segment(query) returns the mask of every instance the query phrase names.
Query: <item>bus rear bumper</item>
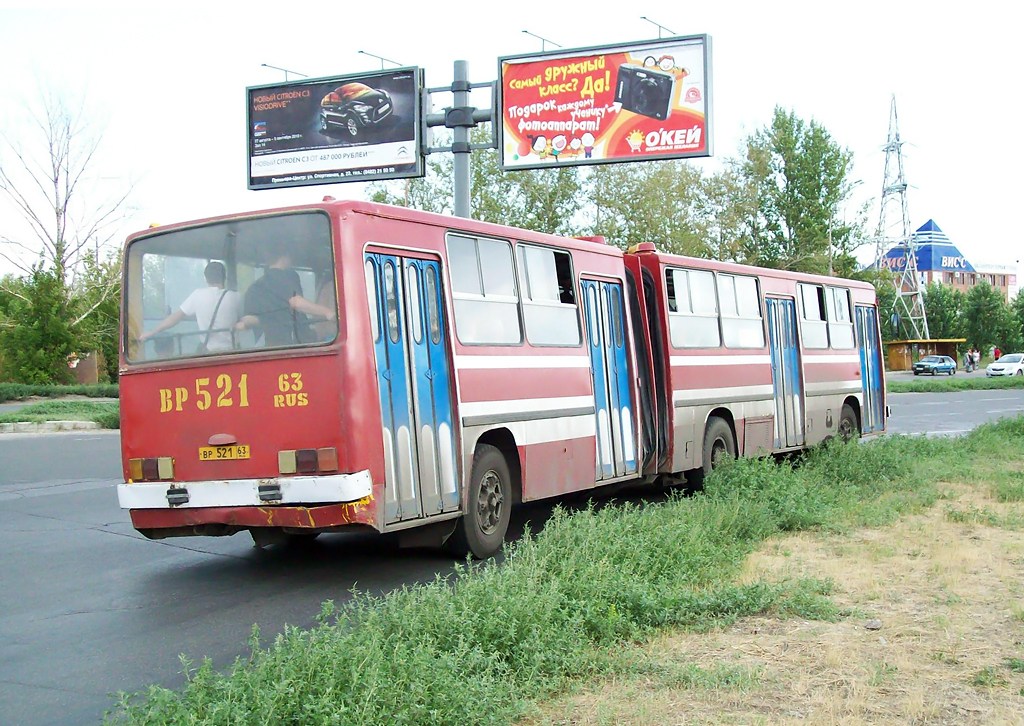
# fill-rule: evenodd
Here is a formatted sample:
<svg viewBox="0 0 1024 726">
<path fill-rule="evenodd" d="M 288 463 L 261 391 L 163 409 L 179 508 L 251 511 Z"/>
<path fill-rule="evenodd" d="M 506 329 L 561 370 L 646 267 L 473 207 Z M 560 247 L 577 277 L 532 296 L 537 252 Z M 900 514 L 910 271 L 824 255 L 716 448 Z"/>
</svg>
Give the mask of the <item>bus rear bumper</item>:
<svg viewBox="0 0 1024 726">
<path fill-rule="evenodd" d="M 184 509 L 222 507 L 262 507 L 278 505 L 352 503 L 369 498 L 372 493 L 372 482 L 369 472 L 364 470 L 356 473 L 325 476 L 306 476 L 260 479 L 218 480 L 191 482 L 162 482 L 124 483 L 118 485 L 118 500 L 122 509 Z"/>
</svg>

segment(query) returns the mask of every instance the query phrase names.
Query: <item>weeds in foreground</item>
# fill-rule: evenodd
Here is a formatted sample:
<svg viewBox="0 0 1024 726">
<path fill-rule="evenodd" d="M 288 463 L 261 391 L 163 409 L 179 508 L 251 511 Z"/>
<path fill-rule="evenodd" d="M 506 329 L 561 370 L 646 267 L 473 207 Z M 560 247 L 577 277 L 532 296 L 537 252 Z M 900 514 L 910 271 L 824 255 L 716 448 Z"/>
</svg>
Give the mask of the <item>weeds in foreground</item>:
<svg viewBox="0 0 1024 726">
<path fill-rule="evenodd" d="M 111 721 L 134 723 L 480 723 L 509 723 L 527 711 L 530 704 L 583 681 L 637 667 L 635 658 L 624 655 L 665 627 L 703 631 L 725 625 L 742 616 L 771 612 L 828 620 L 842 617 L 828 597 L 832 586 L 828 581 L 735 584 L 743 559 L 773 533 L 803 529 L 834 529 L 887 522 L 938 501 L 935 472 L 969 471 L 972 461 L 1004 459 L 1024 449 L 1024 418 L 983 427 L 964 439 L 887 438 L 860 445 L 830 444 L 795 461 L 743 460 L 715 471 L 697 496 L 672 498 L 664 504 L 605 506 L 571 514 L 557 510 L 541 532 L 510 545 L 505 563 L 460 568 L 454 578 L 404 589 L 379 599 L 360 594 L 342 605 L 324 604 L 319 626 L 309 631 L 290 628 L 265 645 L 255 631 L 249 656 L 222 675 L 208 662 L 185 664 L 189 684 L 179 692 L 156 687 L 138 696 L 124 695 Z M 737 687 L 756 681 L 757 672 L 684 666 L 663 676 L 694 687 Z M 1000 677 L 984 670 L 973 678 L 980 688 Z M 876 675 L 881 683 L 893 676 L 892 667 L 882 662 Z"/>
</svg>

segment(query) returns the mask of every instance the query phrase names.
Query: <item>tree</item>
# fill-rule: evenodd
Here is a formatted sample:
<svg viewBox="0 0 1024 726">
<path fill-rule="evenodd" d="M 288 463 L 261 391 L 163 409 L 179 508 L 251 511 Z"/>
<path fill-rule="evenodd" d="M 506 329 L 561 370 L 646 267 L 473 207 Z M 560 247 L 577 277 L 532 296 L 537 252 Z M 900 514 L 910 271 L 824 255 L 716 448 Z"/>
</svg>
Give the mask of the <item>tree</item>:
<svg viewBox="0 0 1024 726">
<path fill-rule="evenodd" d="M 935 339 L 943 339 L 964 337 L 963 322 L 963 311 L 965 296 L 960 290 L 937 282 L 929 282 L 924 291 L 924 305 L 928 323 L 930 338 Z"/>
<path fill-rule="evenodd" d="M 21 228 L 0 232 L 0 255 L 20 270 L 31 286 L 44 286 L 64 318 L 57 340 L 41 342 L 46 350 L 63 349 L 64 325 L 73 342 L 72 348 L 83 351 L 94 341 L 96 331 L 109 325 L 109 320 L 91 320 L 103 306 L 116 305 L 120 272 L 118 265 L 99 263 L 117 231 L 117 224 L 125 217 L 130 187 L 107 198 L 95 194 L 101 136 L 90 131 L 83 109 L 69 107 L 63 96 L 44 95 L 41 114 L 31 118 L 26 136 L 15 140 L 7 132 L 0 132 L 0 199 L 5 199 L 21 222 Z M 0 283 L 12 292 L 10 281 Z"/>
<path fill-rule="evenodd" d="M 1000 308 L 997 319 L 995 321 L 995 336 L 994 345 L 999 346 L 1004 353 L 1020 351 L 1024 350 L 1024 337 L 1014 307 L 1009 304 L 1003 303 Z"/>
<path fill-rule="evenodd" d="M 753 264 L 818 273 L 850 274 L 858 267 L 852 253 L 864 237 L 857 225 L 848 223 L 841 215 L 841 208 L 848 199 L 854 185 L 849 176 L 852 169 L 852 152 L 839 146 L 824 128 L 814 121 L 808 123 L 776 107 L 771 126 L 752 135 L 747 141 L 744 160 L 733 163 L 734 171 L 747 182 L 739 188 L 754 204 L 755 214 L 748 214 L 742 243 L 745 260 Z"/>
<path fill-rule="evenodd" d="M 27 278 L 6 288 L 11 296 L 7 301 L 6 324 L 0 327 L 0 347 L 3 351 L 5 377 L 18 382 L 40 384 L 70 382 L 73 376 L 68 366 L 69 356 L 77 351 L 75 336 L 72 327 L 65 284 L 53 270 L 46 270 L 40 265 L 33 269 Z"/>
<path fill-rule="evenodd" d="M 1024 352 L 1024 290 L 1020 290 L 1011 304 L 1011 308 L 1015 317 L 1016 329 L 1021 338 L 1021 344 L 1013 350 Z"/>
<path fill-rule="evenodd" d="M 711 259 L 739 262 L 747 262 L 746 247 L 744 241 L 745 232 L 756 228 L 758 215 L 755 190 L 752 181 L 742 174 L 735 163 L 730 163 L 727 168 L 705 179 L 703 185 L 703 212 L 706 219 L 707 243 Z"/>
<path fill-rule="evenodd" d="M 896 291 L 892 279 L 892 273 L 886 269 L 876 272 L 876 278 L 870 281 L 875 285 L 877 305 L 882 341 L 892 341 L 901 339 L 899 326 L 895 324 L 893 315 L 896 298 Z"/>
<path fill-rule="evenodd" d="M 474 219 L 555 234 L 572 235 L 582 233 L 578 218 L 582 196 L 582 180 L 577 168 L 555 167 L 540 170 L 509 172 L 501 171 L 496 149 L 475 150 L 470 157 L 471 211 Z M 418 179 L 370 185 L 371 200 L 451 215 L 453 208 L 453 155 L 445 153 L 428 157 L 426 177 Z M 472 130 L 471 139 L 473 143 L 485 143 L 490 137 L 490 132 L 485 125 Z"/>
<path fill-rule="evenodd" d="M 453 165 L 451 155 L 434 154 L 427 158 L 425 176 L 416 178 L 384 182 L 377 182 L 370 185 L 368 190 L 371 201 L 422 210 L 442 214 L 453 214 L 452 169 Z"/>
<path fill-rule="evenodd" d="M 619 164 L 596 167 L 589 180 L 594 208 L 591 233 L 605 236 L 611 242 L 623 248 L 642 242 L 654 242 L 660 251 L 702 257 L 711 257 L 712 247 L 709 243 L 708 199 L 700 170 L 681 161 L 663 161 L 638 164 Z"/>
<path fill-rule="evenodd" d="M 115 224 L 124 218 L 130 189 L 105 200 L 98 199 L 88 188 L 97 170 L 101 137 L 91 133 L 84 119 L 83 110 L 71 110 L 62 99 L 47 95 L 44 99 L 41 117 L 33 116 L 29 127 L 36 131 L 36 138 L 16 142 L 5 133 L 0 133 L 7 161 L 0 167 L 0 191 L 25 223 L 26 233 L 13 236 L 8 233 L 0 234 L 0 255 L 27 274 L 40 261 L 59 278 L 71 283 L 88 253 L 94 253 L 109 243 L 116 231 Z M 41 153 L 26 150 L 26 141 L 34 148 L 37 142 Z"/>
<path fill-rule="evenodd" d="M 87 255 L 75 291 L 75 302 L 78 307 L 92 311 L 82 319 L 77 330 L 77 348 L 83 351 L 97 351 L 101 354 L 104 367 L 98 371 L 100 378 L 114 383 L 118 380 L 120 323 L 121 255 L 120 250 L 103 260 L 98 260 L 91 254 Z"/>
<path fill-rule="evenodd" d="M 1004 311 L 1007 307 L 1002 295 L 987 283 L 983 282 L 969 289 L 965 297 L 964 306 L 964 329 L 968 344 L 985 351 L 996 343 L 1001 332 L 1000 327 L 1005 325 L 1006 321 Z"/>
</svg>

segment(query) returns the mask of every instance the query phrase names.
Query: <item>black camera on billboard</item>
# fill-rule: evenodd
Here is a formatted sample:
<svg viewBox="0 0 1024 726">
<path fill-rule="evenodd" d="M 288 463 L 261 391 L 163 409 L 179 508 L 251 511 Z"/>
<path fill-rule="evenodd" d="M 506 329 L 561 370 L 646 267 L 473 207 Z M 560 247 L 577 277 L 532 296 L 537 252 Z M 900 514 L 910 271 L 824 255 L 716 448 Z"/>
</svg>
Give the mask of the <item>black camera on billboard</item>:
<svg viewBox="0 0 1024 726">
<path fill-rule="evenodd" d="M 621 104 L 622 108 L 635 113 L 660 120 L 666 120 L 669 116 L 676 75 L 658 70 L 629 64 L 619 66 L 614 101 Z"/>
</svg>

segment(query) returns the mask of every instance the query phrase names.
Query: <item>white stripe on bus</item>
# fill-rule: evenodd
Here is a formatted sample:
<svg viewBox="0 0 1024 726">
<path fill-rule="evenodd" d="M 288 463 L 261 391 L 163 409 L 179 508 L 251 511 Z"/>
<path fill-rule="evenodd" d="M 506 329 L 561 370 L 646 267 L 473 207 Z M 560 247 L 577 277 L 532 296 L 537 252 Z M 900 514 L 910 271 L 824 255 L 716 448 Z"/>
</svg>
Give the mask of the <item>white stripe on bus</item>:
<svg viewBox="0 0 1024 726">
<path fill-rule="evenodd" d="M 560 397 L 470 402 L 462 402 L 459 408 L 459 413 L 463 418 L 487 415 L 502 414 L 533 414 L 570 409 L 586 408 L 593 409 L 595 404 L 593 396 L 568 396 Z"/>
<path fill-rule="evenodd" d="M 542 419 L 526 421 L 509 421 L 500 425 L 510 430 L 518 445 L 526 446 L 542 443 L 549 443 L 595 437 L 597 432 L 596 417 L 592 415 Z M 470 432 L 477 428 L 473 426 L 466 426 L 465 431 Z M 478 427 L 485 430 L 491 426 L 482 426 Z"/>
<path fill-rule="evenodd" d="M 455 368 L 459 370 L 500 370 L 505 369 L 590 368 L 590 358 L 584 354 L 569 356 L 487 356 L 457 355 L 454 359 Z"/>
<path fill-rule="evenodd" d="M 759 354 L 744 355 L 743 354 L 730 355 L 690 356 L 670 356 L 670 362 L 671 366 L 724 366 L 747 365 L 769 365 L 771 361 L 770 356 Z"/>
<path fill-rule="evenodd" d="M 673 401 L 676 406 L 681 406 L 722 403 L 737 403 L 770 399 L 774 397 L 774 387 L 770 384 L 741 386 L 717 388 L 679 389 L 673 391 Z"/>
<path fill-rule="evenodd" d="M 860 356 L 857 354 L 841 354 L 837 355 L 819 354 L 809 354 L 805 353 L 803 357 L 805 362 L 810 363 L 860 363 Z"/>
</svg>

